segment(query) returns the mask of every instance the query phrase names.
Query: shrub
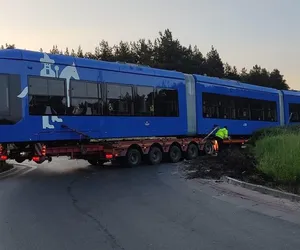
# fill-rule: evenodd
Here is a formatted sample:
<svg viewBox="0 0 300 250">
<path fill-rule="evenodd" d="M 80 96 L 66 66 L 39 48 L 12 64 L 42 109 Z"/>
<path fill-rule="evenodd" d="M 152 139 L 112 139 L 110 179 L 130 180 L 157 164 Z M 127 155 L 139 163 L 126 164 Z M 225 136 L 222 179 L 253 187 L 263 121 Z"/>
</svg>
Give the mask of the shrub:
<svg viewBox="0 0 300 250">
<path fill-rule="evenodd" d="M 288 125 L 290 126 L 271 127 L 260 129 L 254 132 L 249 141 L 249 144 L 254 145 L 256 144 L 256 142 L 266 137 L 274 136 L 288 133 L 292 134 L 296 134 L 300 133 L 300 125 Z"/>
<path fill-rule="evenodd" d="M 300 133 L 294 128 L 285 128 L 287 129 L 278 130 L 274 129 L 271 133 L 271 135 L 265 136 L 261 139 L 257 140 L 254 148 L 254 152 L 258 165 L 257 164 L 258 169 L 267 175 L 271 177 L 277 182 L 282 184 L 293 185 L 300 183 Z"/>
</svg>

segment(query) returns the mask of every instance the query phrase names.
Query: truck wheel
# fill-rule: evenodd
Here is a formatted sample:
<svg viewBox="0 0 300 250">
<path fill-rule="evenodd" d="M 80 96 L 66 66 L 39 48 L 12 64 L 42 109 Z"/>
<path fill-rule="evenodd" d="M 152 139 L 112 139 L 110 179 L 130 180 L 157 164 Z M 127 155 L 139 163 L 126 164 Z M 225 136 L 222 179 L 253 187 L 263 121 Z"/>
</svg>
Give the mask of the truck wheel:
<svg viewBox="0 0 300 250">
<path fill-rule="evenodd" d="M 150 164 L 155 165 L 159 164 L 162 160 L 162 152 L 159 147 L 154 146 L 153 148 L 152 146 L 148 154 L 148 157 Z"/>
<path fill-rule="evenodd" d="M 182 154 L 181 150 L 178 146 L 175 145 L 171 146 L 171 147 L 169 151 L 169 156 L 170 160 L 172 163 L 176 163 L 180 161 L 182 156 Z"/>
<path fill-rule="evenodd" d="M 187 151 L 187 159 L 189 160 L 196 159 L 198 157 L 199 153 L 198 147 L 194 144 L 193 143 L 189 144 Z"/>
<path fill-rule="evenodd" d="M 134 167 L 140 165 L 142 158 L 141 154 L 139 150 L 134 148 L 129 148 L 127 152 L 126 159 L 126 165 L 130 167 Z"/>
</svg>

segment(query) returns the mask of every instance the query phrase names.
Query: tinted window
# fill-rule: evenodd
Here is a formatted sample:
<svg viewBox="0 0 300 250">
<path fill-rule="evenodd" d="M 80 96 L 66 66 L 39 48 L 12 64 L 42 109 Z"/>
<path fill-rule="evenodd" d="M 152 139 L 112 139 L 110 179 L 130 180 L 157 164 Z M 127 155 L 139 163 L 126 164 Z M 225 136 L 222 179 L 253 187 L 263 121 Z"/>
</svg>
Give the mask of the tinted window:
<svg viewBox="0 0 300 250">
<path fill-rule="evenodd" d="M 6 75 L 0 75 L 0 115 L 8 115 L 9 113 L 9 91 L 8 80 L 8 76 Z"/>
<path fill-rule="evenodd" d="M 48 80 L 46 78 L 34 77 L 30 77 L 29 80 L 29 95 L 36 95 L 47 96 L 48 94 Z"/>
<path fill-rule="evenodd" d="M 110 99 L 119 99 L 121 96 L 120 85 L 114 84 L 107 84 L 107 98 Z"/>
<path fill-rule="evenodd" d="M 229 119 L 249 120 L 262 121 L 277 121 L 277 117 L 276 102 L 256 99 L 246 98 L 224 95 L 208 93 L 202 93 L 203 111 L 203 117 L 206 118 Z"/>
<path fill-rule="evenodd" d="M 67 110 L 67 106 L 65 84 L 65 80 L 56 78 L 36 77 L 28 77 L 29 97 L 29 113 L 32 115 L 65 115 Z"/>
<path fill-rule="evenodd" d="M 106 114 L 109 115 L 133 115 L 133 95 L 132 86 L 115 84 L 107 84 L 107 91 L 106 110 Z"/>
<path fill-rule="evenodd" d="M 136 96 L 135 100 L 134 111 L 135 115 L 148 116 L 152 116 L 154 113 L 154 89 L 153 87 L 143 86 L 137 86 L 136 89 Z"/>
<path fill-rule="evenodd" d="M 98 85 L 100 84 L 91 83 L 87 83 L 86 88 L 86 94 L 87 92 L 86 96 L 90 98 L 96 98 L 100 97 L 98 95 Z"/>
<path fill-rule="evenodd" d="M 165 89 L 157 88 L 155 97 L 154 102 L 154 112 L 155 116 L 174 117 L 179 116 L 179 111 L 178 94 L 177 90 L 169 89 Z"/>
<path fill-rule="evenodd" d="M 72 114 L 75 115 L 101 115 L 102 113 L 102 106 L 99 100 L 97 99 L 79 98 L 72 98 Z"/>
<path fill-rule="evenodd" d="M 49 115 L 53 114 L 60 115 L 98 115 L 121 116 L 147 116 L 170 117 L 175 117 L 179 116 L 179 103 L 177 90 L 172 89 L 156 88 L 148 86 L 135 86 L 123 84 L 111 83 L 102 83 L 78 80 L 70 80 L 70 108 L 67 107 L 65 84 L 63 79 L 39 77 L 31 77 L 29 80 L 29 90 L 30 114 L 41 115 Z"/>
<path fill-rule="evenodd" d="M 250 106 L 249 99 L 245 98 L 236 97 L 232 99 L 235 103 L 237 114 L 236 113 L 236 118 L 242 120 L 251 120 L 251 110 Z"/>
<path fill-rule="evenodd" d="M 86 82 L 78 81 L 72 80 L 70 83 L 71 97 L 86 97 Z"/>
<path fill-rule="evenodd" d="M 21 93 L 21 80 L 19 75 L 0 74 L 0 125 L 11 125 L 16 123 L 21 120 L 22 116 L 22 99 L 17 96 Z"/>
<path fill-rule="evenodd" d="M 70 84 L 71 84 L 71 109 L 70 114 L 73 115 L 102 115 L 103 105 L 102 103 L 101 88 L 100 84 L 93 82 L 82 81 L 72 80 Z"/>
<path fill-rule="evenodd" d="M 289 106 L 289 116 L 290 122 L 300 122 L 300 104 L 292 103 L 290 103 Z"/>
</svg>

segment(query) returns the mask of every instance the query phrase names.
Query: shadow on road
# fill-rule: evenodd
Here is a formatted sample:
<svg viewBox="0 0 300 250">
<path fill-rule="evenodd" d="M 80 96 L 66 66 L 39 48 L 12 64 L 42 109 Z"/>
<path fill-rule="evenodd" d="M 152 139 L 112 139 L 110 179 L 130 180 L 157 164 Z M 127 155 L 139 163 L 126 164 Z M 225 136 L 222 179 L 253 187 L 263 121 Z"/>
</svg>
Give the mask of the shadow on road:
<svg viewBox="0 0 300 250">
<path fill-rule="evenodd" d="M 69 177 L 73 178 L 78 176 L 82 176 L 82 177 L 95 174 L 100 175 L 129 175 L 133 173 L 145 172 L 145 174 L 150 172 L 157 173 L 159 166 L 154 166 L 146 164 L 141 164 L 140 166 L 132 168 L 125 167 L 117 164 L 107 163 L 102 166 L 96 166 L 90 165 L 87 161 L 83 160 L 69 160 L 67 158 L 59 157 L 61 158 L 53 159 L 51 163 L 45 162 L 42 164 L 37 164 L 33 162 L 23 162 L 24 166 L 31 167 L 32 171 L 16 177 L 24 179 L 39 178 L 43 179 L 48 178 L 64 178 Z M 173 166 L 176 164 L 169 164 L 168 165 Z"/>
</svg>

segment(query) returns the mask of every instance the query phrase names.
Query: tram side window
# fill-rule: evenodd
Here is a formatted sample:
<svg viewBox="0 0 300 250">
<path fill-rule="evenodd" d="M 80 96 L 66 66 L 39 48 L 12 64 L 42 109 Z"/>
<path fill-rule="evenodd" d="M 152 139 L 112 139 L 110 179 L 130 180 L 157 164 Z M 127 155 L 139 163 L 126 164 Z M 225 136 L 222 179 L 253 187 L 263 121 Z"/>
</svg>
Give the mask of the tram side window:
<svg viewBox="0 0 300 250">
<path fill-rule="evenodd" d="M 273 122 L 277 121 L 277 115 L 276 102 L 268 101 L 263 101 L 264 116 L 264 121 L 269 121 Z"/>
<path fill-rule="evenodd" d="M 216 104 L 217 102 L 215 98 L 214 100 L 215 95 L 208 93 L 202 93 L 202 100 L 203 106 L 202 104 L 203 117 L 206 118 L 218 118 L 218 108 L 216 108 Z"/>
<path fill-rule="evenodd" d="M 219 110 L 220 108 L 219 114 L 220 112 L 220 117 L 224 119 L 236 119 L 236 115 L 235 104 L 234 100 L 229 96 L 221 96 L 221 97 L 218 103 L 219 105 Z"/>
<path fill-rule="evenodd" d="M 290 117 L 290 122 L 300 122 L 300 104 L 292 103 L 290 103 L 289 106 L 289 114 L 291 118 Z"/>
<path fill-rule="evenodd" d="M 65 80 L 63 79 L 40 77 L 34 77 L 32 76 L 28 78 L 29 114 L 32 115 L 65 115 L 66 113 L 67 104 L 66 97 Z"/>
<path fill-rule="evenodd" d="M 237 108 L 237 119 L 242 120 L 251 120 L 251 115 L 250 100 L 247 98 L 233 97 L 235 101 L 235 105 Z"/>
<path fill-rule="evenodd" d="M 169 89 L 157 88 L 154 100 L 154 115 L 156 116 L 169 117 L 178 117 L 179 115 L 179 107 L 178 94 L 177 90 L 171 89 Z"/>
<path fill-rule="evenodd" d="M 106 87 L 107 87 L 106 98 L 106 114 L 112 116 L 129 116 L 133 114 L 133 91 L 132 86 L 128 85 L 112 84 L 107 84 Z"/>
<path fill-rule="evenodd" d="M 9 90 L 8 79 L 8 75 L 0 75 L 0 115 L 9 115 L 10 111 L 9 102 Z"/>
<path fill-rule="evenodd" d="M 251 113 L 251 120 L 263 121 L 265 116 L 264 111 L 264 106 L 262 102 L 255 100 L 251 99 L 253 100 L 250 100 Z"/>
<path fill-rule="evenodd" d="M 203 107 L 203 117 L 206 118 L 230 119 L 234 119 L 236 118 L 235 105 L 234 101 L 230 96 L 215 94 L 207 93 L 203 93 L 202 97 Z"/>
<path fill-rule="evenodd" d="M 153 116 L 154 112 L 154 89 L 153 87 L 145 86 L 137 86 L 136 89 L 136 93 L 134 105 L 134 114 L 137 116 Z"/>
<path fill-rule="evenodd" d="M 254 99 L 246 98 L 224 95 L 208 93 L 202 93 L 203 111 L 203 117 L 208 118 L 242 120 L 267 121 L 277 121 L 276 102 Z"/>
<path fill-rule="evenodd" d="M 72 80 L 70 84 L 71 94 L 70 100 L 71 108 L 71 114 L 80 116 L 85 115 L 89 116 L 102 115 L 103 113 L 103 104 L 102 100 L 101 87 L 99 83 L 93 82 L 82 81 L 76 80 Z"/>
</svg>

